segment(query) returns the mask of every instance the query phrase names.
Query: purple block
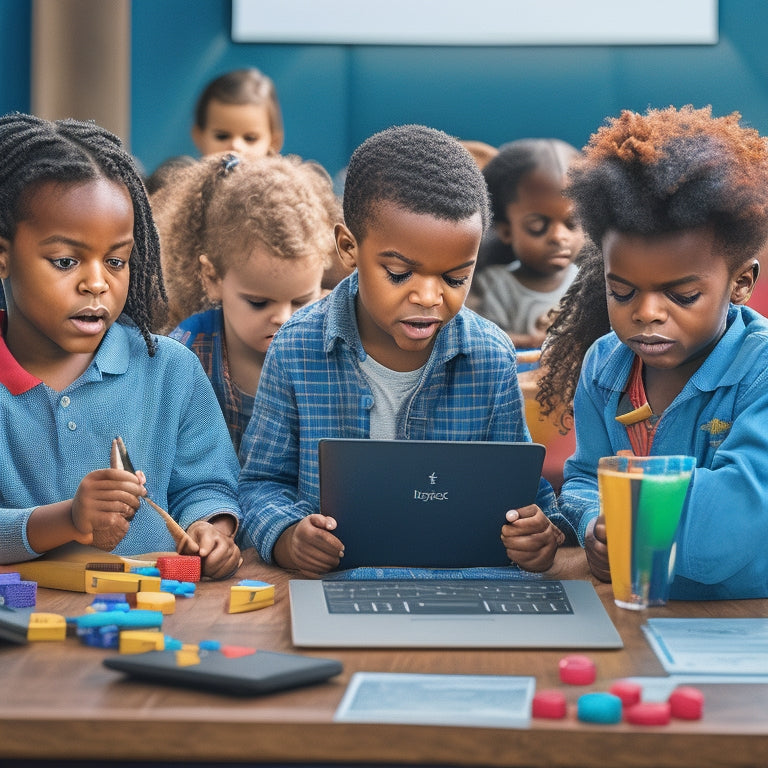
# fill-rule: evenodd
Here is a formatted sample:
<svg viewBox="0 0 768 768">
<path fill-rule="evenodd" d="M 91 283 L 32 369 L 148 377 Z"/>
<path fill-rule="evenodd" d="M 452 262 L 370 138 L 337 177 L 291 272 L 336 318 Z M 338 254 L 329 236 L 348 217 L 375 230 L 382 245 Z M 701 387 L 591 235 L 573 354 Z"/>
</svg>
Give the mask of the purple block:
<svg viewBox="0 0 768 768">
<path fill-rule="evenodd" d="M 36 597 L 37 583 L 33 581 L 18 581 L 9 583 L 0 583 L 0 604 L 14 608 L 34 607 L 36 604 Z"/>
<path fill-rule="evenodd" d="M 20 574 L 17 572 L 10 572 L 8 573 L 0 573 L 0 584 L 17 583 L 21 580 Z"/>
</svg>

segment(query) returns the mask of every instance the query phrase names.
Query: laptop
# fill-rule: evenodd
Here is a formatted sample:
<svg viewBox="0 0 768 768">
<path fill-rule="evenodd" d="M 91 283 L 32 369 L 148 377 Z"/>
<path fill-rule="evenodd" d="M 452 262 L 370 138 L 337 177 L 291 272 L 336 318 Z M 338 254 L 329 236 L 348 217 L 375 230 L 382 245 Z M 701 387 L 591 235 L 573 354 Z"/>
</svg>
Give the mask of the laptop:
<svg viewBox="0 0 768 768">
<path fill-rule="evenodd" d="M 590 581 L 549 580 L 511 568 L 499 536 L 506 510 L 534 502 L 544 454 L 543 446 L 530 443 L 496 443 L 342 440 L 320 441 L 321 510 L 338 520 L 337 532 L 345 546 L 344 569 L 356 566 L 359 570 L 318 580 L 293 579 L 289 582 L 292 640 L 297 647 L 557 648 L 610 649 L 624 646 Z"/>
<path fill-rule="evenodd" d="M 308 580 L 294 579 L 289 582 L 292 640 L 296 647 L 383 648 L 521 648 L 558 649 L 618 649 L 624 646 L 591 582 L 578 580 L 547 580 L 531 574 L 531 578 L 483 579 L 442 579 Z"/>
<path fill-rule="evenodd" d="M 336 534 L 344 544 L 345 554 L 340 567 L 346 569 L 364 566 L 438 568 L 505 566 L 510 564 L 500 538 L 506 511 L 535 502 L 545 453 L 544 446 L 534 443 L 344 439 L 323 439 L 319 441 L 320 512 L 337 520 Z"/>
</svg>

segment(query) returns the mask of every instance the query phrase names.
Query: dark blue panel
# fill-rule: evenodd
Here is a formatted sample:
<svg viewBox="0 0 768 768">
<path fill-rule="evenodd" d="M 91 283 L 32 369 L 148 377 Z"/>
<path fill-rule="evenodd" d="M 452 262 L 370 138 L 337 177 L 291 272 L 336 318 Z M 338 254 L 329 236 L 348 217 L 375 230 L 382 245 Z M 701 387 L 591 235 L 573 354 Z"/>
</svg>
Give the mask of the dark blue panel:
<svg viewBox="0 0 768 768">
<path fill-rule="evenodd" d="M 0 2 L 0 114 L 13 111 L 30 112 L 31 35 L 31 11 L 29 2 L 7 2 Z"/>
<path fill-rule="evenodd" d="M 714 46 L 550 47 L 456 47 L 323 46 L 234 44 L 230 38 L 230 0 L 133 0 L 133 46 L 132 150 L 149 169 L 172 154 L 195 153 L 189 135 L 193 103 L 201 88 L 211 78 L 233 67 L 258 66 L 275 80 L 286 120 L 286 151 L 317 159 L 334 173 L 343 167 L 354 148 L 372 132 L 396 123 L 424 122 L 464 138 L 482 140 L 495 145 L 522 136 L 557 136 L 581 147 L 606 118 L 625 108 L 643 110 L 649 106 L 712 104 L 716 115 L 739 109 L 746 121 L 768 135 L 768 58 L 764 51 L 768 30 L 768 4 L 762 0 L 720 0 L 720 42 Z"/>
</svg>

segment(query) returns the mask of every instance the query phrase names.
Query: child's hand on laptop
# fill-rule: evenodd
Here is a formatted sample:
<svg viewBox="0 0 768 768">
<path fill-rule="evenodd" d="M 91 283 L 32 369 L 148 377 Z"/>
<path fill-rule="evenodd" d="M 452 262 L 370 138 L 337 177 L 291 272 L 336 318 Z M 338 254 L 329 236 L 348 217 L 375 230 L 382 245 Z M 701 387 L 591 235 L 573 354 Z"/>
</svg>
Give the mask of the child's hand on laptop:
<svg viewBox="0 0 768 768">
<path fill-rule="evenodd" d="M 501 538 L 510 559 L 524 569 L 530 571 L 543 571 L 551 567 L 558 547 L 565 539 L 565 534 L 553 524 L 538 506 L 534 504 L 508 511 L 506 515 L 507 523 L 502 527 Z"/>
<path fill-rule="evenodd" d="M 298 570 L 303 574 L 310 577 L 318 577 L 336 568 L 344 554 L 344 547 L 340 540 L 330 532 L 336 529 L 336 522 L 334 518 L 316 513 L 309 515 L 285 530 L 278 539 L 273 550 L 274 561 L 282 568 Z"/>
<path fill-rule="evenodd" d="M 605 521 L 604 515 L 600 515 L 587 526 L 585 537 L 585 552 L 592 574 L 598 579 L 605 582 L 611 582 L 607 545 Z"/>
</svg>

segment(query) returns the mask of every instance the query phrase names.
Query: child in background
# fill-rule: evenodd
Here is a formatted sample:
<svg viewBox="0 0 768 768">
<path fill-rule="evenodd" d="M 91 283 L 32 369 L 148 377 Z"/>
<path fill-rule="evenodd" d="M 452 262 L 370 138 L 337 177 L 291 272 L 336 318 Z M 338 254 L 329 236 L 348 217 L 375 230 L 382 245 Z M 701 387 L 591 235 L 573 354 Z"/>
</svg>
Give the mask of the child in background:
<svg viewBox="0 0 768 768">
<path fill-rule="evenodd" d="M 490 195 L 494 231 L 484 244 L 480 258 L 494 262 L 478 268 L 468 302 L 469 306 L 507 331 L 517 348 L 538 348 L 543 341 L 548 323 L 548 312 L 557 306 L 561 297 L 576 275 L 577 269 L 573 262 L 584 244 L 584 235 L 574 215 L 572 203 L 562 195 L 568 164 L 579 155 L 576 148 L 558 139 L 525 139 L 504 144 L 483 169 Z M 495 253 L 491 261 L 487 254 L 488 250 Z M 504 263 L 497 263 L 501 251 Z"/>
<path fill-rule="evenodd" d="M 240 518 L 236 492 L 238 465 L 211 387 L 195 356 L 176 342 L 150 335 L 154 311 L 164 303 L 159 246 L 146 194 L 135 165 L 116 137 L 95 125 L 69 120 L 51 122 L 18 113 L 0 118 L 0 271 L 8 312 L 0 314 L 0 438 L 4 464 L 0 477 L 0 563 L 27 561 L 71 540 L 127 555 L 176 548 L 162 517 L 140 499 L 147 495 L 173 515 L 197 545 L 184 551 L 202 556 L 205 575 L 224 578 L 238 566 L 239 552 L 233 538 Z M 138 473 L 109 466 L 110 447 L 117 436 L 123 437 Z"/>
<path fill-rule="evenodd" d="M 170 334 L 196 353 L 212 382 L 236 450 L 249 420 L 265 354 L 276 331 L 295 310 L 320 298 L 322 277 L 331 258 L 337 260 L 332 228 L 342 217 L 340 203 L 333 193 L 329 176 L 320 166 L 292 157 L 279 156 L 251 159 L 229 154 L 209 157 L 175 174 L 174 181 L 151 200 L 161 237 L 163 268 L 170 297 L 171 313 L 169 328 L 179 323 Z"/>
<path fill-rule="evenodd" d="M 243 156 L 260 157 L 281 152 L 284 140 L 282 115 L 276 89 L 272 80 L 255 67 L 230 71 L 211 81 L 202 92 L 195 107 L 192 137 L 195 145 L 202 156 L 229 151 L 233 151 Z"/>
<path fill-rule="evenodd" d="M 604 522 L 599 512 L 596 472 L 599 458 L 627 450 L 637 455 L 687 454 L 697 459 L 677 541 L 676 570 L 670 596 L 679 600 L 768 597 L 768 557 L 760 532 L 768 527 L 768 505 L 764 485 L 768 455 L 768 321 L 746 305 L 759 271 L 758 256 L 768 233 L 768 143 L 754 130 L 740 126 L 738 113 L 716 119 L 710 109 L 687 108 L 626 112 L 611 120 L 592 137 L 582 160 L 572 168 L 568 190 L 587 233 L 601 250 L 583 266 L 583 283 L 565 302 L 543 351 L 548 375 L 571 391 L 578 376 L 573 406 L 577 452 L 567 461 L 560 505 L 584 544 L 593 574 L 606 581 L 610 578 Z M 606 328 L 606 318 L 613 330 L 596 340 L 581 362 L 582 343 Z"/>
<path fill-rule="evenodd" d="M 529 440 L 515 368 L 515 354 L 509 339 L 499 328 L 463 307 L 489 210 L 484 179 L 471 155 L 454 139 L 435 129 L 413 125 L 390 128 L 369 138 L 354 153 L 348 167 L 343 202 L 345 223 L 335 225 L 336 245 L 342 260 L 355 271 L 319 302 L 296 313 L 280 331 L 268 350 L 251 420 L 241 446 L 240 499 L 245 512 L 242 542 L 256 547 L 263 560 L 316 577 L 339 566 L 345 545 L 334 535 L 335 519 L 319 513 L 318 440 L 325 437 L 392 439 L 518 441 Z M 499 534 L 511 560 L 530 570 L 548 569 L 564 536 L 544 512 L 557 519 L 554 493 L 548 483 L 541 481 L 536 504 L 509 512 Z"/>
</svg>

